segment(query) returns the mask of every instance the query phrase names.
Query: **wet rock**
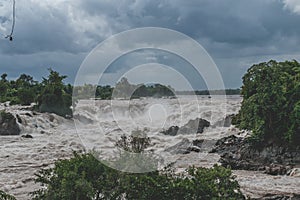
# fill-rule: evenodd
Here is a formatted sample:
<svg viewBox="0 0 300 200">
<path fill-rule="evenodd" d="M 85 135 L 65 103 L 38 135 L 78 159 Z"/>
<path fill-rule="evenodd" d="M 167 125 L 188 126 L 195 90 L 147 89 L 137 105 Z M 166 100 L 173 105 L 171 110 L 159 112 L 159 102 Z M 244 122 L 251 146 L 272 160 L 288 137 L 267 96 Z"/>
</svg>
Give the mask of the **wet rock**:
<svg viewBox="0 0 300 200">
<path fill-rule="evenodd" d="M 161 132 L 162 133 L 166 135 L 169 135 L 174 136 L 178 134 L 188 134 L 203 133 L 203 132 L 205 128 L 210 126 L 210 122 L 207 121 L 207 120 L 200 118 L 196 118 L 195 120 L 191 120 L 186 124 L 183 126 L 179 128 L 178 126 L 172 126 L 168 129 Z"/>
<path fill-rule="evenodd" d="M 26 116 L 33 117 L 31 113 L 25 113 Z"/>
<path fill-rule="evenodd" d="M 23 138 L 33 139 L 32 138 L 34 137 L 32 135 L 28 134 L 20 136 Z"/>
<path fill-rule="evenodd" d="M 204 141 L 203 139 L 195 139 L 197 140 L 193 140 L 192 144 L 194 145 L 192 146 L 196 146 L 200 148 Z"/>
<path fill-rule="evenodd" d="M 49 115 L 49 121 L 52 122 L 53 122 L 55 118 L 54 115 L 50 114 L 52 115 Z"/>
<path fill-rule="evenodd" d="M 18 120 L 11 114 L 11 113 L 3 111 L 0 111 L 0 135 L 19 135 L 21 131 L 16 121 Z"/>
<path fill-rule="evenodd" d="M 279 147 L 275 145 L 271 145 L 263 147 L 258 148 L 251 145 L 246 139 L 232 135 L 221 139 L 217 141 L 215 147 L 211 152 L 221 154 L 220 163 L 224 166 L 228 167 L 229 166 L 233 169 L 264 171 L 266 173 L 272 175 L 284 175 L 288 173 L 293 166 L 300 164 L 300 151 L 297 149 L 290 149 L 286 147 Z"/>
<path fill-rule="evenodd" d="M 18 114 L 16 115 L 18 123 L 22 124 L 22 120 L 20 116 Z"/>
<path fill-rule="evenodd" d="M 162 133 L 166 135 L 174 136 L 178 134 L 177 133 L 179 129 L 179 127 L 177 126 L 171 126 L 170 128 L 166 130 L 161 132 Z"/>
<path fill-rule="evenodd" d="M 200 118 L 198 118 L 194 120 L 190 120 L 189 122 L 179 129 L 179 133 L 182 134 L 188 134 L 203 133 L 204 129 L 205 128 L 210 126 L 210 122 L 207 121 L 207 120 Z"/>
</svg>

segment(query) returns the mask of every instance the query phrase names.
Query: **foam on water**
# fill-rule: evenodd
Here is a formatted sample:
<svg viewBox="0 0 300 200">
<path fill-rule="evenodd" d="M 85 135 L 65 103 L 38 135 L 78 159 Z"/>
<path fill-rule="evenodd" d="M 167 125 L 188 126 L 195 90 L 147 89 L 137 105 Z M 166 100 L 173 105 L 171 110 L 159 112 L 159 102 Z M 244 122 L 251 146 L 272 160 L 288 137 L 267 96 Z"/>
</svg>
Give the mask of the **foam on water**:
<svg viewBox="0 0 300 200">
<path fill-rule="evenodd" d="M 116 150 L 115 143 L 122 134 L 128 134 L 137 129 L 146 130 L 147 134 L 151 139 L 152 146 L 148 149 L 163 157 L 166 163 L 174 162 L 179 171 L 190 165 L 209 167 L 218 162 L 219 154 L 207 154 L 207 152 L 184 154 L 171 154 L 165 150 L 187 138 L 190 142 L 195 139 L 203 139 L 207 141 L 215 140 L 233 134 L 239 134 L 239 130 L 233 127 L 207 127 L 202 134 L 194 134 L 171 136 L 165 135 L 159 132 L 173 125 L 182 126 L 190 120 L 198 117 L 208 120 L 212 124 L 223 119 L 228 114 L 236 113 L 240 107 L 241 98 L 237 96 L 228 97 L 226 102 L 214 95 L 211 99 L 204 96 L 197 98 L 186 96 L 175 99 L 155 99 L 149 98 L 138 100 L 115 100 L 111 101 L 107 100 L 99 101 L 88 100 L 80 101 L 77 106 L 74 115 L 78 115 L 75 122 L 52 114 L 45 113 L 41 114 L 26 110 L 21 106 L 6 106 L 0 103 L 0 110 L 5 109 L 22 119 L 19 125 L 22 130 L 22 134 L 31 134 L 34 139 L 26 139 L 19 136 L 0 136 L 0 188 L 15 195 L 19 199 L 29 199 L 28 193 L 41 186 L 33 184 L 34 173 L 43 168 L 52 166 L 56 160 L 70 157 L 73 151 L 84 151 L 95 148 L 105 152 L 106 157 L 114 156 Z M 254 196 L 275 192 L 283 195 L 286 191 L 297 193 L 300 186 L 300 177 L 278 176 L 267 175 L 260 172 L 234 171 L 245 193 Z"/>
</svg>

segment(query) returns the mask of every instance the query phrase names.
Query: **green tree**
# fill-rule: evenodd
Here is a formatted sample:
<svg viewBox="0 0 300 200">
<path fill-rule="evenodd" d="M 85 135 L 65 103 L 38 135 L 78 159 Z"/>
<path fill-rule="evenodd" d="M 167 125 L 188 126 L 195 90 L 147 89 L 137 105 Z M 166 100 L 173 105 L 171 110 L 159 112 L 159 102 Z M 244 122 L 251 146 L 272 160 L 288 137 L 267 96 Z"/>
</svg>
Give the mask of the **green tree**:
<svg viewBox="0 0 300 200">
<path fill-rule="evenodd" d="M 9 82 L 6 80 L 7 74 L 5 73 L 1 75 L 0 86 L 0 101 L 3 102 L 7 101 L 7 92 L 9 88 Z"/>
<path fill-rule="evenodd" d="M 233 123 L 242 129 L 252 130 L 253 134 L 251 139 L 258 143 L 265 143 L 286 144 L 299 145 L 300 143 L 299 136 L 300 138 L 300 113 L 299 115 L 300 107 L 300 86 L 299 82 L 300 70 L 300 64 L 296 61 L 277 62 L 272 60 L 266 63 L 262 63 L 252 66 L 243 77 L 243 84 L 241 93 L 243 96 L 243 100 L 241 108 L 237 116 L 234 118 Z"/>
<path fill-rule="evenodd" d="M 42 112 L 48 112 L 55 113 L 62 116 L 71 115 L 72 113 L 70 106 L 72 105 L 72 99 L 71 95 L 65 92 L 65 87 L 63 81 L 66 77 L 67 76 L 59 76 L 61 75 L 57 72 L 52 70 L 52 69 L 48 69 L 50 73 L 47 79 L 43 77 L 43 83 L 42 81 L 43 88 L 40 95 L 38 96 L 37 101 L 37 106 L 39 111 Z"/>
</svg>

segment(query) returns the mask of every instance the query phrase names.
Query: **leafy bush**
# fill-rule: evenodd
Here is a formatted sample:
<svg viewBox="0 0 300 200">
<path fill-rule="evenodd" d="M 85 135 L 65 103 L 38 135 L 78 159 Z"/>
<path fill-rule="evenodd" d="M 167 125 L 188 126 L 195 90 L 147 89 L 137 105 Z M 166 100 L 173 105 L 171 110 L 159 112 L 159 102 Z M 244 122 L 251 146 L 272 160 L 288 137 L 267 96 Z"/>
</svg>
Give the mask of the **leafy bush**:
<svg viewBox="0 0 300 200">
<path fill-rule="evenodd" d="M 239 186 L 232 175 L 230 170 L 217 165 L 210 169 L 190 167 L 185 173 L 175 173 L 170 165 L 162 170 L 155 170 L 150 172 L 137 174 L 138 173 L 128 173 L 116 170 L 109 167 L 103 163 L 98 161 L 91 153 L 80 155 L 74 152 L 74 157 L 68 160 L 56 161 L 54 168 L 40 170 L 36 175 L 35 181 L 45 187 L 32 193 L 31 194 L 34 200 L 71 200 L 75 199 L 86 200 L 112 199 L 149 200 L 156 199 L 167 200 L 172 199 L 176 200 L 193 199 L 245 199 L 239 190 Z M 122 153 L 119 159 L 116 163 L 125 166 L 130 165 L 149 164 L 148 168 L 152 165 L 156 166 L 155 160 L 150 156 L 145 156 L 146 160 L 142 160 L 135 155 L 144 155 L 144 151 L 150 144 L 150 138 L 148 138 L 144 131 L 136 130 L 128 137 L 124 135 L 116 142 L 116 146 L 124 150 L 127 154 Z M 141 167 L 147 168 L 146 165 Z"/>
<path fill-rule="evenodd" d="M 296 61 L 277 62 L 272 60 L 267 63 L 262 63 L 252 66 L 243 77 L 243 83 L 242 90 L 243 100 L 241 108 L 238 114 L 233 120 L 233 124 L 242 129 L 252 130 L 253 134 L 251 138 L 255 143 L 263 143 L 267 142 L 272 143 L 279 144 L 300 145 L 300 64 Z"/>
<path fill-rule="evenodd" d="M 110 161 L 110 166 L 114 168 L 122 171 L 131 172 L 141 172 L 139 173 L 153 171 L 157 169 L 159 162 L 157 157 L 151 152 L 144 151 L 149 147 L 151 142 L 150 138 L 146 134 L 147 129 L 142 130 L 136 129 L 138 130 L 134 130 L 130 136 L 122 135 L 120 140 L 116 142 L 115 146 L 119 148 L 120 152 L 118 157 Z"/>
<path fill-rule="evenodd" d="M 129 136 L 123 135 L 122 134 L 121 139 L 116 142 L 116 147 L 122 148 L 123 150 L 134 153 L 139 153 L 143 152 L 146 148 L 150 146 L 150 142 L 151 142 L 150 138 L 145 134 L 145 131 L 137 130 L 136 130 L 131 133 L 133 134 Z"/>
<path fill-rule="evenodd" d="M 15 81 L 10 81 L 6 80 L 7 74 L 3 74 L 1 77 L 3 78 L 0 81 L 0 102 L 10 101 L 11 106 L 12 105 L 17 104 L 25 105 L 29 105 L 34 102 L 38 92 L 39 86 L 38 82 L 33 80 L 33 77 L 30 76 L 25 74 L 20 75 L 20 77 Z"/>
<path fill-rule="evenodd" d="M 8 194 L 1 190 L 0 191 L 0 200 L 15 200 L 17 199 L 13 196 Z"/>
<path fill-rule="evenodd" d="M 238 182 L 234 180 L 230 170 L 219 166 L 215 166 L 211 169 L 190 167 L 185 173 L 175 174 L 171 168 L 167 168 L 163 170 L 140 174 L 126 173 L 111 169 L 94 158 L 92 154 L 88 154 L 80 155 L 75 153 L 73 159 L 57 161 L 54 168 L 40 170 L 36 175 L 36 182 L 41 184 L 47 187 L 31 193 L 34 200 L 48 200 L 69 200 L 78 199 L 82 200 L 103 199 L 135 199 L 139 200 L 156 199 L 166 200 L 172 199 L 176 200 L 189 199 L 245 199 L 239 190 Z"/>
</svg>

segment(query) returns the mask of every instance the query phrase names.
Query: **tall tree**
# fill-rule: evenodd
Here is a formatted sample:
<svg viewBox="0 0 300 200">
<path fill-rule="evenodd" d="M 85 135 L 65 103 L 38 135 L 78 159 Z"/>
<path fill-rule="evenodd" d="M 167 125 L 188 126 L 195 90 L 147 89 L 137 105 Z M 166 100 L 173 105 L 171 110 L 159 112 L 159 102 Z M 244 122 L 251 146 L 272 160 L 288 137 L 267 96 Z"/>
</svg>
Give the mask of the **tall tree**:
<svg viewBox="0 0 300 200">
<path fill-rule="evenodd" d="M 241 108 L 238 114 L 233 121 L 239 128 L 251 130 L 253 133 L 252 137 L 253 141 L 262 142 L 268 142 L 280 144 L 287 143 L 295 145 L 300 145 L 300 85 L 299 81 L 300 71 L 300 64 L 296 61 L 277 62 L 272 60 L 271 61 L 258 64 L 251 67 L 244 76 L 242 90 L 243 100 Z"/>
<path fill-rule="evenodd" d="M 72 112 L 70 107 L 72 103 L 72 98 L 70 94 L 68 94 L 64 91 L 65 87 L 63 81 L 66 77 L 67 76 L 61 76 L 58 72 L 54 71 L 51 69 L 49 69 L 50 74 L 49 74 L 48 78 L 43 78 L 43 88 L 40 95 L 38 97 L 37 102 L 38 110 L 41 112 L 48 112 L 55 113 L 62 116 L 71 115 Z"/>
</svg>

